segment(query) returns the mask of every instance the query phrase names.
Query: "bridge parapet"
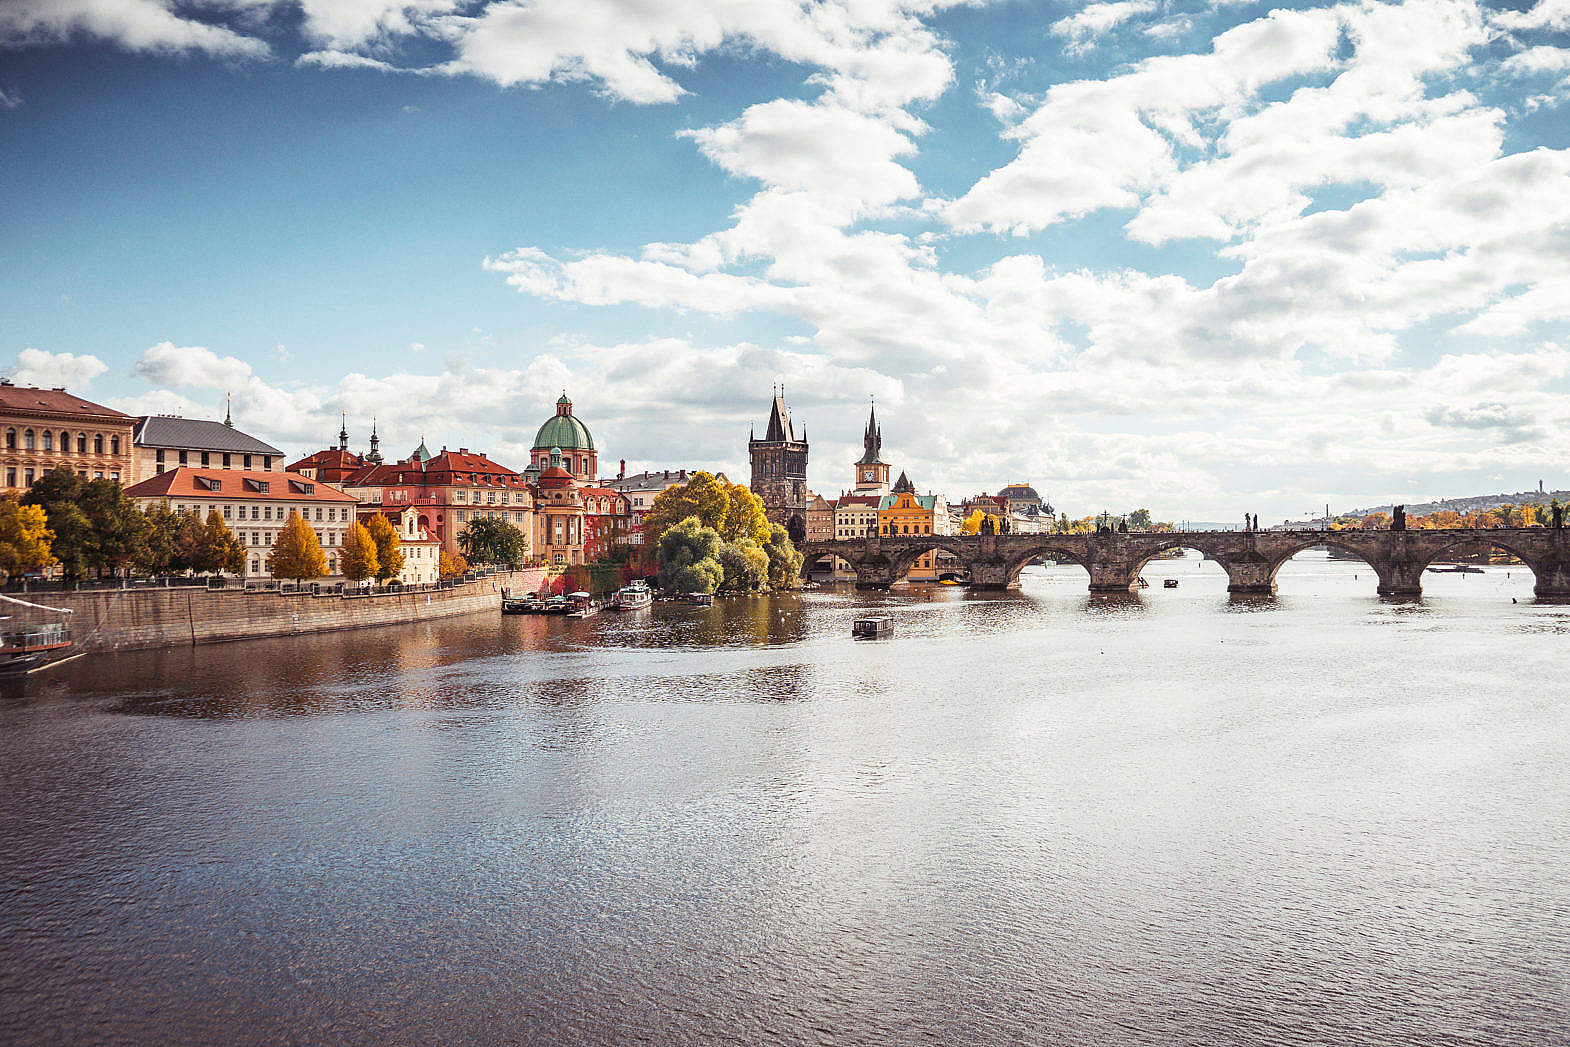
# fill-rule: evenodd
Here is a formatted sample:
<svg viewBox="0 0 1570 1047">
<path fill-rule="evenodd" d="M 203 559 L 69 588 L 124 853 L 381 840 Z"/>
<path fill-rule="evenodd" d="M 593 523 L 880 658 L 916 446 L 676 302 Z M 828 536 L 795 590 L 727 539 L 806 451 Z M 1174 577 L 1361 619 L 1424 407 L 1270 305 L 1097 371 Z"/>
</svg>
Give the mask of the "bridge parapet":
<svg viewBox="0 0 1570 1047">
<path fill-rule="evenodd" d="M 1000 589 L 1015 586 L 1025 565 L 1041 557 L 1081 564 L 1088 572 L 1091 592 L 1126 592 L 1138 586 L 1139 573 L 1152 558 L 1171 548 L 1193 548 L 1227 571 L 1229 593 L 1266 596 L 1276 591 L 1276 574 L 1287 559 L 1316 546 L 1334 547 L 1365 561 L 1377 575 L 1380 595 L 1399 597 L 1420 596 L 1422 573 L 1437 558 L 1460 549 L 1490 546 L 1503 549 L 1525 562 L 1536 577 L 1534 592 L 1540 599 L 1570 601 L 1570 530 L 1546 528 L 1444 529 L 1440 530 L 1322 531 L 1099 532 L 1094 534 L 882 536 L 858 540 L 803 543 L 808 562 L 830 553 L 854 565 L 858 588 L 886 588 L 900 581 L 914 561 L 927 552 L 945 549 L 969 570 L 973 588 Z"/>
</svg>

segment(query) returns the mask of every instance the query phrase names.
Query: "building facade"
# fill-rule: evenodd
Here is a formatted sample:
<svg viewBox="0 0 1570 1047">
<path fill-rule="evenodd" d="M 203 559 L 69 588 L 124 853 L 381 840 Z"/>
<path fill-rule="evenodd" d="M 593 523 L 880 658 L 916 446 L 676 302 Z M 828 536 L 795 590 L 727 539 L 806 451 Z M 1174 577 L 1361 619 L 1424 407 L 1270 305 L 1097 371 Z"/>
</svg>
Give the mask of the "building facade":
<svg viewBox="0 0 1570 1047">
<path fill-rule="evenodd" d="M 584 509 L 584 556 L 587 563 L 614 554 L 617 550 L 632 544 L 633 530 L 633 519 L 628 498 L 623 494 L 606 486 L 586 485 L 579 490 Z"/>
<path fill-rule="evenodd" d="M 402 461 L 364 466 L 345 481 L 344 489 L 369 507 L 400 511 L 411 505 L 419 510 L 418 525 L 440 541 L 442 550 L 451 554 L 462 552 L 457 539 L 470 522 L 481 517 L 499 518 L 521 529 L 527 542 L 533 534 L 534 495 L 523 475 L 465 447 L 452 452 L 444 447 L 439 453 L 422 457 L 418 450 Z"/>
<path fill-rule="evenodd" d="M 245 576 L 267 576 L 266 560 L 279 532 L 291 515 L 299 515 L 314 528 L 327 559 L 329 575 L 337 575 L 345 533 L 355 519 L 356 499 L 329 484 L 288 473 L 175 467 L 131 486 L 125 493 L 144 509 L 163 501 L 176 511 L 193 510 L 203 518 L 216 509 L 246 549 Z"/>
<path fill-rule="evenodd" d="M 64 467 L 87 479 L 109 479 L 129 484 L 134 472 L 133 440 L 136 418 L 67 393 L 64 388 L 40 389 L 0 380 L 0 463 L 0 475 L 7 491 L 22 491 L 47 472 Z"/>
<path fill-rule="evenodd" d="M 751 466 L 750 488 L 762 500 L 768 521 L 784 525 L 794 542 L 804 541 L 806 531 L 808 443 L 804 426 L 799 439 L 781 394 L 777 391 L 774 397 L 764 439 L 759 440 L 753 433 L 749 440 L 749 455 Z"/>
<path fill-rule="evenodd" d="M 398 580 L 403 585 L 422 585 L 436 583 L 440 577 L 441 541 L 420 526 L 420 511 L 412 505 L 401 510 L 368 508 L 360 509 L 357 514 L 358 522 L 366 526 L 374 515 L 385 516 L 399 535 L 399 548 L 405 558 Z"/>
<path fill-rule="evenodd" d="M 180 466 L 258 472 L 283 471 L 284 452 L 234 428 L 229 418 L 222 422 L 157 415 L 137 417 L 133 437 L 135 482 Z"/>
<path fill-rule="evenodd" d="M 549 564 L 561 566 L 587 563 L 585 551 L 584 509 L 582 491 L 574 477 L 564 466 L 564 457 L 559 451 L 548 460 L 547 467 L 537 475 L 534 521 L 534 551 Z"/>
</svg>

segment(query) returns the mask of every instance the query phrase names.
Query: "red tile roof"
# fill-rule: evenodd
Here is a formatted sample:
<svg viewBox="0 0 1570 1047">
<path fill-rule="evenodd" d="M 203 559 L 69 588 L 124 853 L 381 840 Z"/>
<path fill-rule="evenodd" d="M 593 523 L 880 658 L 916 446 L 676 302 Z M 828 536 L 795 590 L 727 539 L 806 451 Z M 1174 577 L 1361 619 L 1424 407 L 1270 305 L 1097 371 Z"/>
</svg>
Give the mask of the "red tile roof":
<svg viewBox="0 0 1570 1047">
<path fill-rule="evenodd" d="M 134 498 L 176 498 L 187 497 L 230 500 L 280 500 L 340 503 L 355 503 L 357 499 L 322 481 L 312 481 L 292 473 L 205 469 L 194 467 L 181 467 L 150 477 L 127 489 L 126 494 Z M 218 482 L 218 491 L 206 486 L 206 482 Z"/>
<path fill-rule="evenodd" d="M 63 388 L 45 389 L 0 383 L 0 410 L 27 412 L 45 412 L 86 417 L 96 416 L 103 419 L 134 421 L 133 417 L 107 407 L 86 400 L 68 393 Z"/>
</svg>

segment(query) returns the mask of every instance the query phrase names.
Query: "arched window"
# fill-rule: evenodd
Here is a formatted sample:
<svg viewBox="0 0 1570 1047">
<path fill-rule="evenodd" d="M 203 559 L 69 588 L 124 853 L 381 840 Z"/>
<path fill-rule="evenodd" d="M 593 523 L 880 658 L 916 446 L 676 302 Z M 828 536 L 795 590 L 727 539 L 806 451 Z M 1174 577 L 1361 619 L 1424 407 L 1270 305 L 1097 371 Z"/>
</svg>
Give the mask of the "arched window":
<svg viewBox="0 0 1570 1047">
<path fill-rule="evenodd" d="M 95 434 L 94 439 L 94 453 L 102 455 L 104 448 L 104 440 L 102 434 Z"/>
<path fill-rule="evenodd" d="M 5 436 L 5 445 L 7 450 L 15 450 L 17 445 L 17 434 L 15 428 L 7 428 Z"/>
<path fill-rule="evenodd" d="M 35 450 L 35 436 L 34 431 L 30 429 L 26 429 L 23 434 L 24 450 Z"/>
<path fill-rule="evenodd" d="M 77 453 L 82 454 L 87 454 L 87 434 L 80 432 L 77 436 Z"/>
<path fill-rule="evenodd" d="M 71 453 L 70 433 L 63 430 L 60 434 L 60 442 L 59 446 L 61 453 Z"/>
<path fill-rule="evenodd" d="M 118 435 L 111 437 L 111 453 L 115 455 L 120 455 L 120 439 Z"/>
<path fill-rule="evenodd" d="M 44 430 L 42 434 L 42 451 L 51 452 L 54 450 L 54 435 L 52 431 Z"/>
</svg>

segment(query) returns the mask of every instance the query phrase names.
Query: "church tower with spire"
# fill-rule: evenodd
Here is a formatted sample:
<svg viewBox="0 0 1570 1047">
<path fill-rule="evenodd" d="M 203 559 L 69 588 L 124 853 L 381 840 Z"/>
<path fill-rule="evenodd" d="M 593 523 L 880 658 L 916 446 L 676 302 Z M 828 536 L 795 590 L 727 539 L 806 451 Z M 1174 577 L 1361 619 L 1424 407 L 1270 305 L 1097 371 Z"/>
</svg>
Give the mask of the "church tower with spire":
<svg viewBox="0 0 1570 1047">
<path fill-rule="evenodd" d="M 768 520 L 785 526 L 794 541 L 800 541 L 805 534 L 808 497 L 806 482 L 808 448 L 805 426 L 798 438 L 783 397 L 783 387 L 776 387 L 765 435 L 759 440 L 754 432 L 749 440 L 751 471 L 750 489 L 762 499 Z"/>
<path fill-rule="evenodd" d="M 889 481 L 890 465 L 881 460 L 881 449 L 882 445 L 881 428 L 876 419 L 874 402 L 864 434 L 864 453 L 855 465 L 855 479 L 854 494 L 882 497 L 890 492 Z"/>
</svg>

